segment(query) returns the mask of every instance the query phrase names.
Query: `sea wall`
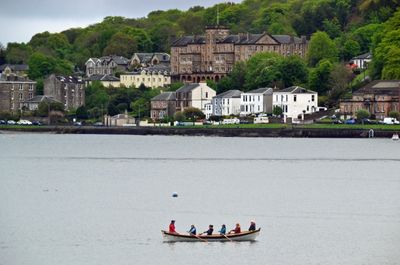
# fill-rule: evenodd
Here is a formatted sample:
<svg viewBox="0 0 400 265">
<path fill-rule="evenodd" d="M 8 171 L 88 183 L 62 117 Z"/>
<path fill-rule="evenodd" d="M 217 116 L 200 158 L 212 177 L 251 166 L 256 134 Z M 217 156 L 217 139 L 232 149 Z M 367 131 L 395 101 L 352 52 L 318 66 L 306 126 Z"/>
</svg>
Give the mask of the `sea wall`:
<svg viewBox="0 0 400 265">
<path fill-rule="evenodd" d="M 277 129 L 273 128 L 196 128 L 174 127 L 84 127 L 62 126 L 56 126 L 52 127 L 42 126 L 44 127 L 1 128 L 0 130 L 27 132 L 42 132 L 62 134 L 114 134 L 137 135 L 171 135 L 194 136 L 238 137 L 299 137 L 322 138 L 369 138 L 369 130 L 365 129 L 330 129 L 304 128 L 298 127 Z M 374 130 L 374 137 L 390 138 L 395 131 L 385 130 Z"/>
</svg>

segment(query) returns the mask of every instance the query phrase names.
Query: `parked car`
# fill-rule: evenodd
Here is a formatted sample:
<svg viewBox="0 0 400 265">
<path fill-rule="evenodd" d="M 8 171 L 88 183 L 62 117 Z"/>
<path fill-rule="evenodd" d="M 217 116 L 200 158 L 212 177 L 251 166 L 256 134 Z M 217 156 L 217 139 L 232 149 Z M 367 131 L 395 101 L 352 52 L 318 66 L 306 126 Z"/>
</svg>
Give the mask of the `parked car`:
<svg viewBox="0 0 400 265">
<path fill-rule="evenodd" d="M 4 120 L 0 120 L 0 125 L 5 125 L 6 123 L 6 121 Z"/>
<path fill-rule="evenodd" d="M 241 121 L 237 118 L 234 118 L 230 119 L 224 119 L 222 122 L 222 124 L 239 124 L 240 122 Z"/>
<path fill-rule="evenodd" d="M 395 118 L 388 117 L 383 119 L 383 124 L 391 125 L 394 124 L 400 124 L 400 122 Z"/>
<path fill-rule="evenodd" d="M 363 118 L 362 123 L 367 124 L 375 124 L 378 122 L 368 119 L 364 119 Z"/>
<path fill-rule="evenodd" d="M 13 120 L 8 120 L 7 123 L 9 125 L 16 125 L 16 122 Z"/>
<path fill-rule="evenodd" d="M 96 127 L 101 127 L 105 125 L 101 122 L 96 122 L 92 125 Z"/>
<path fill-rule="evenodd" d="M 32 122 L 28 120 L 20 120 L 16 123 L 19 125 L 32 125 Z"/>
<path fill-rule="evenodd" d="M 356 122 L 356 120 L 354 119 L 349 119 L 345 121 L 345 124 L 355 124 Z"/>
<path fill-rule="evenodd" d="M 34 121 L 33 120 L 32 125 L 40 126 L 43 124 L 39 121 Z"/>
<path fill-rule="evenodd" d="M 317 107 L 317 111 L 319 112 L 320 111 L 327 111 L 327 108 L 325 107 Z"/>
<path fill-rule="evenodd" d="M 74 126 L 82 126 L 82 122 L 74 122 Z"/>
</svg>

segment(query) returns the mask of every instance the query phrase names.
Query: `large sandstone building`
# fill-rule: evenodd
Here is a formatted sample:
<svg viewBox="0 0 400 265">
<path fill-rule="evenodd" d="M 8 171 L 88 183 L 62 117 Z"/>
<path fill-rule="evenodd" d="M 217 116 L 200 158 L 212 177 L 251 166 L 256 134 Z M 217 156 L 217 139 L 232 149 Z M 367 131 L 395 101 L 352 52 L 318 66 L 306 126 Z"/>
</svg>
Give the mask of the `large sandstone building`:
<svg viewBox="0 0 400 265">
<path fill-rule="evenodd" d="M 278 53 L 284 56 L 295 55 L 302 57 L 306 54 L 308 43 L 305 37 L 300 38 L 287 35 L 271 35 L 267 33 L 257 34 L 253 34 L 247 33 L 243 34 L 231 35 L 228 28 L 221 26 L 212 26 L 205 29 L 205 36 L 185 36 L 178 39 L 171 45 L 171 75 L 173 80 L 185 82 L 200 82 L 209 79 L 218 81 L 232 70 L 233 66 L 236 62 L 248 60 L 254 54 L 260 52 L 273 52 Z"/>
</svg>

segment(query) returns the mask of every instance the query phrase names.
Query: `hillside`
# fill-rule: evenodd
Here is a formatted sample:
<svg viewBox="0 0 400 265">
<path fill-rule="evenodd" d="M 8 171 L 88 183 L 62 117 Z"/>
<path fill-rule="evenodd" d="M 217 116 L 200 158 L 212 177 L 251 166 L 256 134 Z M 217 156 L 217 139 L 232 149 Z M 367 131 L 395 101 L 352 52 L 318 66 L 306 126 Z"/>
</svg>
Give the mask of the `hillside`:
<svg viewBox="0 0 400 265">
<path fill-rule="evenodd" d="M 164 11 L 156 11 L 149 13 L 147 17 L 143 18 L 105 17 L 103 21 L 85 28 L 75 28 L 66 30 L 60 33 L 52 34 L 46 32 L 35 34 L 28 43 L 10 43 L 0 54 L 1 63 L 28 63 L 32 70 L 30 77 L 34 79 L 39 79 L 52 72 L 70 74 L 76 68 L 83 69 L 86 58 L 114 54 L 130 57 L 134 52 L 151 52 L 160 51 L 169 52 L 170 44 L 176 37 L 186 34 L 202 34 L 205 26 L 217 23 L 217 10 L 219 10 L 219 24 L 229 26 L 233 33 L 242 32 L 268 32 L 272 34 L 283 34 L 306 35 L 309 39 L 316 31 L 325 31 L 334 42 L 338 52 L 338 61 L 348 60 L 356 55 L 372 50 L 377 61 L 373 69 L 374 78 L 400 78 L 400 74 L 392 69 L 400 64 L 397 59 L 400 52 L 396 46 L 400 47 L 396 33 L 400 19 L 399 11 L 395 16 L 395 11 L 399 4 L 398 0 L 294 0 L 287 1 L 276 0 L 244 0 L 241 4 L 223 3 L 207 8 L 196 6 L 184 11 L 176 9 Z M 392 18 L 390 22 L 385 24 L 388 18 Z"/>
</svg>

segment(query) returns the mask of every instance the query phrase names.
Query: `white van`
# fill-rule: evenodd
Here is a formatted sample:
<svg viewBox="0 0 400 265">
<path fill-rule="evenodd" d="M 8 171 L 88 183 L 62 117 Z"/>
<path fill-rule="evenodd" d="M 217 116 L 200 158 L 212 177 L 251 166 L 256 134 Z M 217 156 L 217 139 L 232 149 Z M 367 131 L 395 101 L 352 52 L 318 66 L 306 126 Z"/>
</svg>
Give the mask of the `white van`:
<svg viewBox="0 0 400 265">
<path fill-rule="evenodd" d="M 396 124 L 400 124 L 400 122 L 395 118 L 388 117 L 383 119 L 383 124 L 387 124 L 389 125 Z"/>
</svg>

